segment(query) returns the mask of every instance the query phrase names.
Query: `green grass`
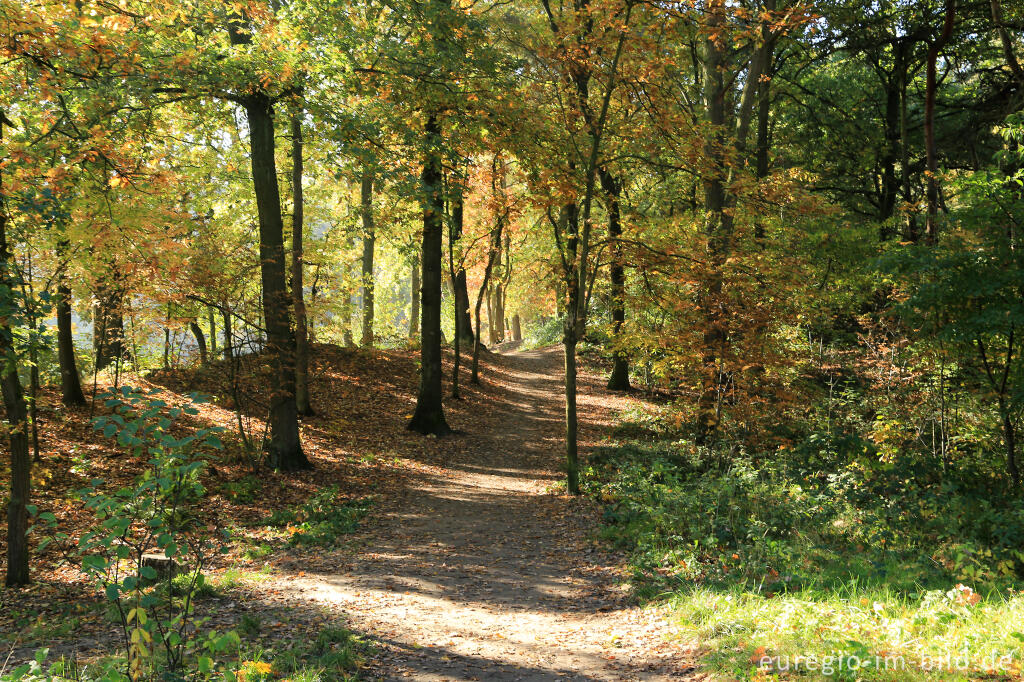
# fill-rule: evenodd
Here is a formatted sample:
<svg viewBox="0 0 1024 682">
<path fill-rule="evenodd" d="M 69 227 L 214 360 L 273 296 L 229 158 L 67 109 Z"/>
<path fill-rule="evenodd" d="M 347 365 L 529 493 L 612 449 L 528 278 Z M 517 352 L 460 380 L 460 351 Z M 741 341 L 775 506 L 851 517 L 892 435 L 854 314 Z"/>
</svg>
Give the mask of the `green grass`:
<svg viewBox="0 0 1024 682">
<path fill-rule="evenodd" d="M 245 673 L 246 682 L 261 682 L 269 680 L 286 678 L 292 682 L 348 682 L 356 679 L 367 645 L 347 629 L 339 626 L 325 626 L 309 644 L 295 645 L 276 651 L 260 648 L 250 651 L 239 664 L 238 670 Z"/>
<path fill-rule="evenodd" d="M 837 450 L 821 454 L 813 438 L 807 448 L 752 457 L 738 447 L 706 449 L 680 439 L 660 417 L 630 414 L 618 434 L 634 439 L 596 450 L 584 475 L 584 490 L 605 505 L 603 537 L 629 553 L 632 586 L 640 598 L 668 606 L 684 635 L 700 642 L 705 669 L 725 679 L 802 679 L 877 680 L 976 679 L 991 672 L 1019 677 L 1024 645 L 1024 558 L 1020 551 L 1024 518 L 1006 492 L 972 483 L 965 475 L 956 487 L 914 464 L 872 460 L 860 443 L 853 442 L 854 457 Z M 868 664 L 851 671 L 850 655 Z M 831 470 L 821 473 L 821 456 L 830 458 Z"/>
<path fill-rule="evenodd" d="M 1024 595 L 992 594 L 975 603 L 966 590 L 934 591 L 912 597 L 884 589 L 862 591 L 852 585 L 847 591 L 808 589 L 768 597 L 748 590 L 695 587 L 674 593 L 668 601 L 684 633 L 700 641 L 707 654 L 703 663 L 712 670 L 734 679 L 770 679 L 762 665 L 782 679 L 873 679 L 882 680 L 973 679 L 990 671 L 1011 674 L 1020 673 L 1024 620 Z M 854 656 L 867 667 L 839 670 L 838 659 Z M 807 659 L 798 674 L 798 656 Z"/>
<path fill-rule="evenodd" d="M 284 529 L 287 533 L 290 545 L 300 545 L 326 547 L 338 544 L 342 536 L 352 533 L 358 526 L 359 522 L 369 510 L 370 500 L 365 499 L 351 500 L 342 498 L 337 487 L 329 487 L 316 492 L 300 508 L 289 510 L 279 510 L 263 521 L 266 525 Z"/>
</svg>

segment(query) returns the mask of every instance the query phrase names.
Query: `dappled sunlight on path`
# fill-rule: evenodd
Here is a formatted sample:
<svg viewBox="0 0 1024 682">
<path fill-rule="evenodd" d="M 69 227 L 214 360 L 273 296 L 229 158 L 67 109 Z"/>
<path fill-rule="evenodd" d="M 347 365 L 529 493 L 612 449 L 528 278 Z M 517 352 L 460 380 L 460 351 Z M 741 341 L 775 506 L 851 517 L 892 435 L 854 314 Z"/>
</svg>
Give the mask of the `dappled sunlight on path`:
<svg viewBox="0 0 1024 682">
<path fill-rule="evenodd" d="M 504 391 L 503 399 L 488 406 L 471 431 L 455 437 L 471 440 L 471 446 L 458 448 L 436 473 L 423 473 L 399 499 L 381 500 L 358 538 L 357 548 L 338 560 L 338 571 L 303 572 L 285 583 L 292 593 L 348 615 L 351 628 L 368 634 L 378 649 L 365 676 L 381 679 L 461 680 L 508 679 L 648 680 L 694 678 L 692 649 L 676 637 L 656 611 L 636 608 L 621 583 L 621 563 L 591 542 L 598 518 L 592 504 L 551 491 L 560 478 L 562 413 L 561 352 L 554 349 L 511 354 L 497 360 L 497 372 L 486 378 Z M 585 379 L 582 387 L 583 437 L 593 438 L 612 407 L 622 407 L 628 399 L 610 395 Z"/>
</svg>

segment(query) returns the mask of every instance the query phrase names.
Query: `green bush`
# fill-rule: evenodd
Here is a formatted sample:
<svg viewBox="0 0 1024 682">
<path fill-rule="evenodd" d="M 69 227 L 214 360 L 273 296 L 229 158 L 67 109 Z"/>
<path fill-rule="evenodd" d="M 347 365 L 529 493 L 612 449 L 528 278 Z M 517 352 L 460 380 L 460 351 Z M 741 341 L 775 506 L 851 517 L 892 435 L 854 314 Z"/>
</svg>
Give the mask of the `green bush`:
<svg viewBox="0 0 1024 682">
<path fill-rule="evenodd" d="M 207 519 L 198 514 L 197 506 L 206 493 L 198 477 L 205 464 L 201 448 L 219 448 L 218 428 L 201 428 L 179 437 L 172 428 L 175 418 L 199 413 L 194 406 L 172 407 L 158 397 L 159 390 L 144 392 L 127 387 L 102 396 L 112 415 L 95 418 L 94 426 L 136 455 L 148 458 L 148 467 L 132 486 L 110 492 L 98 478 L 76 493 L 94 515 L 95 522 L 70 551 L 107 600 L 122 631 L 124 672 L 131 680 L 160 676 L 175 680 L 187 675 L 205 677 L 213 673 L 214 657 L 237 645 L 238 639 L 232 632 L 222 636 L 203 629 L 204 620 L 194 615 L 194 600 L 206 588 L 202 569 L 226 546 Z M 50 528 L 50 535 L 40 543 L 44 547 L 51 539 L 66 545 L 67 536 L 56 532 L 53 513 L 37 514 L 37 526 Z M 193 404 L 202 400 L 192 395 Z"/>
</svg>

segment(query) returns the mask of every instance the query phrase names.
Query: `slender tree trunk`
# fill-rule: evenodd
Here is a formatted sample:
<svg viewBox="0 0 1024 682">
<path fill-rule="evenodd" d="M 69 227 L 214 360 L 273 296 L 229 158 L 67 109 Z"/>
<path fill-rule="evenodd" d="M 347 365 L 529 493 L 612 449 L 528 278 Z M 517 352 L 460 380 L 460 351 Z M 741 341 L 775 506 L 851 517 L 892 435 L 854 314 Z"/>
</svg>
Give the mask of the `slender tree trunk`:
<svg viewBox="0 0 1024 682">
<path fill-rule="evenodd" d="M 881 160 L 882 168 L 881 193 L 879 202 L 880 240 L 885 241 L 893 236 L 892 226 L 888 223 L 894 214 L 899 192 L 900 184 L 896 175 L 895 166 L 900 154 L 899 138 L 900 130 L 900 89 L 898 71 L 902 68 L 903 56 L 901 50 L 896 50 L 892 77 L 885 83 L 886 106 L 885 111 L 884 130 L 886 142 L 885 151 Z"/>
<path fill-rule="evenodd" d="M 218 352 L 216 326 L 214 308 L 209 306 L 207 310 L 210 344 L 210 352 L 215 360 Z"/>
<path fill-rule="evenodd" d="M 731 213 L 727 211 L 725 180 L 727 173 L 724 151 L 725 99 L 726 92 L 723 69 L 725 55 L 722 35 L 717 35 L 724 22 L 724 0 L 713 0 L 709 5 L 708 36 L 705 42 L 705 66 L 704 75 L 705 101 L 707 120 L 714 130 L 705 145 L 705 154 L 712 162 L 712 169 L 705 174 L 704 185 L 708 258 L 710 267 L 709 280 L 700 298 L 705 327 L 703 335 L 701 391 L 698 401 L 698 416 L 697 439 L 700 443 L 708 442 L 717 427 L 718 417 L 716 408 L 719 385 L 718 357 L 725 339 L 724 322 L 719 304 L 723 286 L 721 269 L 726 259 L 732 230 Z"/>
<path fill-rule="evenodd" d="M 125 356 L 123 314 L 122 307 L 124 293 L 113 265 L 109 274 L 112 281 L 100 283 L 96 293 L 96 302 L 93 308 L 94 345 L 97 371 L 104 369 Z"/>
<path fill-rule="evenodd" d="M 263 92 L 247 96 L 245 103 L 250 135 L 252 172 L 259 222 L 262 298 L 266 340 L 266 350 L 274 365 L 275 385 L 271 387 L 269 418 L 270 436 L 267 446 L 268 463 L 276 470 L 291 471 L 311 467 L 301 447 L 295 393 L 295 341 L 289 322 L 290 297 L 287 285 L 283 240 L 283 224 L 275 158 L 273 104 Z"/>
<path fill-rule="evenodd" d="M 485 298 L 490 302 L 489 294 L 491 279 L 496 261 L 499 256 L 501 240 L 505 221 L 505 210 L 503 206 L 498 209 L 496 217 L 494 232 L 491 237 L 483 280 L 478 291 L 475 307 L 475 318 L 477 331 L 474 341 L 470 381 L 474 384 L 479 384 L 479 359 L 482 343 L 481 309 Z M 492 192 L 497 196 L 499 182 L 492 180 Z M 498 165 L 498 159 L 496 155 L 492 168 L 497 169 Z M 502 184 L 502 201 L 504 198 L 504 185 Z"/>
<path fill-rule="evenodd" d="M 580 492 L 579 481 L 578 440 L 577 397 L 577 376 L 576 347 L 577 341 L 574 334 L 567 333 L 563 341 L 564 351 L 564 362 L 566 414 L 567 489 L 569 494 L 576 495 Z"/>
<path fill-rule="evenodd" d="M 374 343 L 375 284 L 374 279 L 375 233 L 373 210 L 373 193 L 374 173 L 368 166 L 363 173 L 361 184 L 361 208 L 363 228 L 362 275 L 362 302 L 363 308 L 361 338 L 361 346 L 372 347 Z"/>
<path fill-rule="evenodd" d="M 309 386 L 309 338 L 307 326 L 307 315 L 304 297 L 304 215 L 302 113 L 298 112 L 292 116 L 292 192 L 293 198 L 292 243 L 292 300 L 295 316 L 295 397 L 296 409 L 299 415 L 310 416 L 314 414 L 311 404 Z"/>
<path fill-rule="evenodd" d="M 457 269 L 465 274 L 461 265 L 456 267 L 454 244 L 462 236 L 464 219 L 463 190 L 461 184 L 457 182 L 453 186 L 452 211 L 448 241 L 449 271 L 452 287 L 452 291 L 454 330 L 453 340 L 454 354 L 451 395 L 453 399 L 460 399 L 461 343 L 464 337 L 462 314 L 457 286 Z"/>
<path fill-rule="evenodd" d="M 608 229 L 612 255 L 609 274 L 611 289 L 612 341 L 615 348 L 612 371 L 606 387 L 611 390 L 625 391 L 630 389 L 628 355 L 620 348 L 621 342 L 622 327 L 625 321 L 625 276 L 620 238 L 622 231 L 621 226 L 619 198 L 622 184 L 606 170 L 602 169 L 600 173 L 600 180 L 608 202 Z"/>
<path fill-rule="evenodd" d="M 410 286 L 411 296 L 409 326 L 408 335 L 411 340 L 417 338 L 420 321 L 421 280 L 420 273 L 420 260 L 418 256 L 414 256 L 411 273 Z"/>
<path fill-rule="evenodd" d="M 758 82 L 758 103 L 755 160 L 755 171 L 757 179 L 762 181 L 768 176 L 770 168 L 771 133 L 771 80 L 774 76 L 775 52 L 775 41 L 768 21 L 763 21 L 761 35 L 765 51 L 764 73 L 767 77 Z M 754 238 L 761 245 L 766 237 L 765 224 L 762 216 L 759 211 L 754 220 Z M 764 8 L 770 12 L 776 9 L 776 0 L 766 0 Z"/>
<path fill-rule="evenodd" d="M 518 312 L 513 315 L 511 324 L 512 328 L 512 340 L 517 343 L 522 341 L 521 320 L 519 313 Z"/>
<path fill-rule="evenodd" d="M 1010 409 L 1003 397 L 1000 397 L 999 404 L 1002 421 L 1004 439 L 1007 461 L 1007 470 L 1015 487 L 1019 487 L 1021 481 L 1019 469 L 1016 456 L 1016 441 L 1015 426 L 1012 418 Z"/>
<path fill-rule="evenodd" d="M 14 345 L 13 331 L 8 321 L 18 309 L 14 294 L 16 287 L 12 266 L 12 258 L 6 234 L 8 216 L 6 201 L 0 184 L 0 314 L 0 355 L 3 361 L 0 371 L 0 387 L 5 409 L 10 451 L 10 492 L 8 510 L 6 586 L 13 586 L 29 584 L 28 510 L 31 482 L 31 462 L 29 448 L 27 406 L 18 373 L 18 360 Z M 6 118 L 0 109 L 0 141 Z"/>
<path fill-rule="evenodd" d="M 934 129 L 934 111 L 937 86 L 937 65 L 938 55 L 948 42 L 952 34 L 955 18 L 956 0 L 946 0 L 943 26 L 940 36 L 930 47 L 927 58 L 924 121 L 925 146 L 927 171 L 926 186 L 927 211 L 926 218 L 926 242 L 933 245 L 938 242 L 938 230 L 937 219 L 939 204 L 939 193 L 938 170 Z"/>
<path fill-rule="evenodd" d="M 200 326 L 197 321 L 192 321 L 189 326 L 196 340 L 200 356 L 201 365 L 205 366 L 208 362 L 207 346 L 205 336 Z"/>
<path fill-rule="evenodd" d="M 230 311 L 226 306 L 221 310 L 222 316 L 223 338 L 223 354 L 225 359 L 229 361 L 233 360 L 234 356 L 232 332 L 232 323 Z"/>
<path fill-rule="evenodd" d="M 67 406 L 84 406 L 86 402 L 82 388 L 75 355 L 71 301 L 71 290 L 67 280 L 65 266 L 63 262 L 68 246 L 67 240 L 61 240 L 56 247 L 60 270 L 58 274 L 56 308 L 58 357 L 61 379 L 62 403 Z"/>
<path fill-rule="evenodd" d="M 901 62 L 902 66 L 900 86 L 900 145 L 901 167 L 901 183 L 904 203 L 909 207 L 913 201 L 910 172 L 907 95 L 907 82 L 909 78 L 907 62 L 905 58 Z M 904 237 L 908 241 L 916 243 L 919 238 L 916 213 L 908 208 L 907 212 Z"/>
<path fill-rule="evenodd" d="M 425 154 L 421 180 L 423 196 L 423 229 L 421 261 L 422 265 L 421 362 L 420 387 L 415 410 L 407 428 L 426 435 L 443 436 L 451 432 L 444 415 L 442 399 L 441 308 L 443 229 L 444 221 L 442 187 L 441 126 L 437 116 L 432 114 L 425 124 Z"/>
</svg>

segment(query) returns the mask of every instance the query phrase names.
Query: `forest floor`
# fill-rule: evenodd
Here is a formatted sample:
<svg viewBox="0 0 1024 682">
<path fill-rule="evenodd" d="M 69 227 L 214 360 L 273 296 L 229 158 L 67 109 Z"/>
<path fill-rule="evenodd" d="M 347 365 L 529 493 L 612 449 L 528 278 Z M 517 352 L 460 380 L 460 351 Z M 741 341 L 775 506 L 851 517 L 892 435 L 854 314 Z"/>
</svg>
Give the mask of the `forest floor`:
<svg viewBox="0 0 1024 682">
<path fill-rule="evenodd" d="M 302 422 L 304 447 L 316 468 L 288 475 L 252 469 L 231 437 L 204 476 L 208 514 L 233 535 L 229 555 L 208 569 L 209 592 L 197 606 L 210 628 L 239 630 L 243 637 L 243 657 L 262 660 L 303 649 L 329 629 L 343 626 L 364 641 L 361 679 L 480 680 L 648 680 L 698 678 L 696 645 L 678 635 L 664 611 L 638 605 L 627 585 L 625 558 L 597 539 L 602 513 L 593 501 L 564 493 L 562 357 L 560 348 L 484 354 L 480 386 L 464 386 L 464 400 L 446 400 L 447 419 L 457 433 L 444 439 L 426 438 L 403 429 L 415 402 L 417 352 L 316 346 L 313 397 L 318 414 Z M 37 648 L 86 661 L 117 653 L 118 629 L 102 599 L 79 572 L 50 549 L 37 560 L 32 587 L 0 591 L 0 637 L 10 649 L 9 664 L 30 658 Z M 89 528 L 90 519 L 72 493 L 95 476 L 113 486 L 129 485 L 145 466 L 89 427 L 89 410 L 62 409 L 54 394 L 41 400 L 43 457 L 35 469 L 35 494 L 40 510 L 54 510 L 61 528 L 75 537 Z M 162 387 L 170 402 L 195 389 L 215 397 L 193 420 L 195 426 L 221 425 L 230 433 L 236 420 L 221 367 L 161 371 L 131 380 L 142 388 Z M 302 515 L 303 503 L 327 492 L 333 504 L 368 504 L 368 511 L 355 530 L 318 545 L 295 543 L 295 526 L 272 522 L 280 512 Z M 579 401 L 581 448 L 584 454 L 607 436 L 616 414 L 640 398 L 606 391 L 597 373 L 582 372 Z M 265 386 L 258 363 L 247 380 Z M 450 376 L 451 355 L 446 353 L 446 376 Z"/>
<path fill-rule="evenodd" d="M 503 395 L 473 423 L 473 432 L 454 437 L 472 441 L 471 447 L 454 451 L 435 471 L 400 492 L 400 497 L 376 506 L 358 538 L 363 549 L 349 556 L 347 565 L 310 571 L 287 584 L 299 594 L 347 614 L 350 628 L 369 634 L 379 649 L 368 674 L 386 679 L 457 680 L 498 679 L 648 680 L 677 678 L 694 672 L 692 650 L 677 638 L 657 611 L 635 607 L 623 580 L 620 557 L 605 553 L 593 539 L 599 518 L 592 505 L 557 492 L 562 435 L 561 352 L 557 349 L 509 353 L 495 362 Z M 596 437 L 624 400 L 601 389 L 595 376 L 583 381 L 580 402 L 584 437 Z"/>
</svg>

